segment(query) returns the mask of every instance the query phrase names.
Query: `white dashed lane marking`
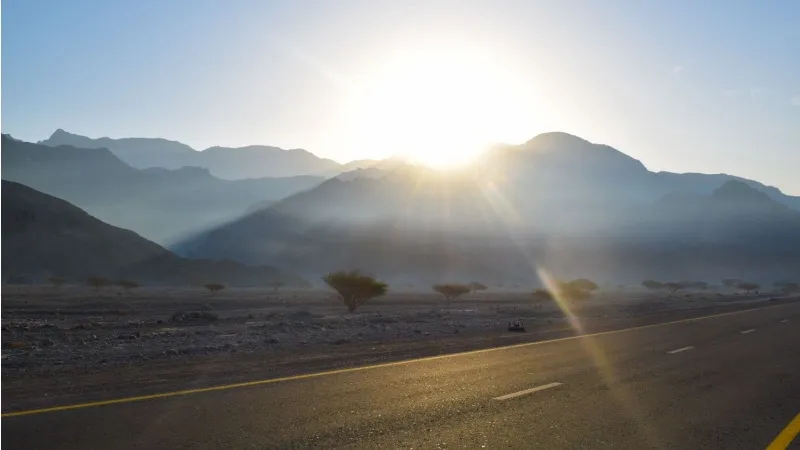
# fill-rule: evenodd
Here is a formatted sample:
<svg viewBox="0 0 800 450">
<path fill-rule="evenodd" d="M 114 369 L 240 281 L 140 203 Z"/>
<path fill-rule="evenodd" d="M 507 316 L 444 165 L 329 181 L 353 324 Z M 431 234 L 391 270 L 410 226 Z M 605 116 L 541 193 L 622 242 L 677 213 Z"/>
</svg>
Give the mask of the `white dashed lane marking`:
<svg viewBox="0 0 800 450">
<path fill-rule="evenodd" d="M 745 330 L 741 331 L 741 334 L 747 334 L 751 333 L 755 331 L 755 329 L 747 329 L 749 330 Z"/>
<path fill-rule="evenodd" d="M 689 346 L 685 347 L 673 350 L 666 352 L 669 354 L 673 354 L 682 352 L 690 350 L 694 348 L 693 346 Z"/>
<path fill-rule="evenodd" d="M 563 384 L 558 382 L 551 383 L 532 388 L 501 396 L 493 398 L 496 400 L 505 400 L 522 396 L 534 393 L 540 391 L 560 386 Z"/>
</svg>

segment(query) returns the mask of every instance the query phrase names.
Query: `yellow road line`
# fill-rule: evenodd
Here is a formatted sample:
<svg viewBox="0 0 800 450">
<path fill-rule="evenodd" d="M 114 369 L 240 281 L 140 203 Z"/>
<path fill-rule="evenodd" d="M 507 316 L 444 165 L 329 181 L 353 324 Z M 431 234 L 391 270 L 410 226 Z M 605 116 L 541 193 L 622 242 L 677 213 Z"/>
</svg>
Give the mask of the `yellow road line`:
<svg viewBox="0 0 800 450">
<path fill-rule="evenodd" d="M 542 341 L 531 342 L 434 356 L 384 363 L 297 375 L 201 388 L 182 390 L 146 395 L 59 406 L 3 413 L 0 417 L 5 418 L 102 406 L 135 402 L 156 399 L 232 389 L 321 377 L 352 372 L 397 366 L 415 363 L 491 352 L 524 347 L 613 334 L 697 321 L 755 311 L 759 311 L 794 304 L 790 303 L 759 308 L 754 308 L 679 320 L 647 325 L 618 330 L 614 330 Z"/>
<path fill-rule="evenodd" d="M 782 431 L 772 442 L 767 448 L 767 450 L 783 450 L 787 448 L 798 434 L 800 434 L 800 412 Z"/>
</svg>

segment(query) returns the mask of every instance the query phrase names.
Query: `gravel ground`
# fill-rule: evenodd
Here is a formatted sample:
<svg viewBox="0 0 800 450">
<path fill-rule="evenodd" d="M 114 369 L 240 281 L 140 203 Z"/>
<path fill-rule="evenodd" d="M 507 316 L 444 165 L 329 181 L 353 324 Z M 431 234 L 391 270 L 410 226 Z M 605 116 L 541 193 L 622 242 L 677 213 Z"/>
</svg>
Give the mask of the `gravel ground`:
<svg viewBox="0 0 800 450">
<path fill-rule="evenodd" d="M 504 333 L 509 320 L 522 319 L 529 331 L 538 332 L 569 327 L 568 320 L 555 302 L 534 300 L 529 293 L 491 291 L 463 297 L 448 304 L 438 295 L 431 293 L 392 293 L 365 306 L 356 313 L 349 314 L 333 293 L 322 291 L 296 291 L 276 292 L 260 289 L 229 289 L 212 296 L 199 289 L 141 288 L 130 293 L 110 288 L 98 290 L 82 287 L 11 287 L 3 287 L 2 342 L 2 370 L 4 378 L 75 369 L 90 370 L 99 366 L 125 366 L 145 364 L 155 360 L 174 360 L 225 353 L 245 353 L 284 354 L 288 352 L 327 352 L 331 347 L 370 343 L 408 342 Z M 620 292 L 598 293 L 593 298 L 572 304 L 569 309 L 583 322 L 608 322 L 660 311 L 753 301 L 753 297 L 707 293 L 666 297 L 640 292 Z"/>
</svg>

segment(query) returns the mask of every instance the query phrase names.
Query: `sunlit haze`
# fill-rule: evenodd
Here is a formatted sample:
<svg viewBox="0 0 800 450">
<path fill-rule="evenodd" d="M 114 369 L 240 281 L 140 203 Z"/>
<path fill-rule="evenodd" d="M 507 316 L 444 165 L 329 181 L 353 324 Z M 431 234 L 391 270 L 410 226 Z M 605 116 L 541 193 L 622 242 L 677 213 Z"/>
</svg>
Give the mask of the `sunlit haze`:
<svg viewBox="0 0 800 450">
<path fill-rule="evenodd" d="M 8 2 L 3 5 L 3 131 L 24 140 L 40 141 L 58 128 L 92 137 L 160 137 L 184 142 L 196 148 L 260 144 L 303 149 L 340 162 L 402 155 L 436 167 L 460 165 L 494 142 L 521 143 L 542 132 L 563 131 L 617 148 L 657 171 L 728 173 L 763 181 L 796 195 L 800 193 L 796 167 L 800 167 L 800 40 L 797 24 L 800 4 L 791 1 L 771 2 L 752 9 L 752 2 L 528 2 L 398 2 L 152 1 L 132 2 Z"/>
</svg>

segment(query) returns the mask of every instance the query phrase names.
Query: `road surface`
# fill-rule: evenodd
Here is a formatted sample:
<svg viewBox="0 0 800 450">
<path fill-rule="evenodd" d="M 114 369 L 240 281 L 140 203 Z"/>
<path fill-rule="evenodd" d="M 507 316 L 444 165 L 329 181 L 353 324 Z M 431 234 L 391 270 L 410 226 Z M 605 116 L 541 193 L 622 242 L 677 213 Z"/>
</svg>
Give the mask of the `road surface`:
<svg viewBox="0 0 800 450">
<path fill-rule="evenodd" d="M 774 440 L 783 447 L 796 433 L 790 424 L 800 412 L 800 304 L 791 304 L 579 337 L 306 376 L 295 377 L 258 384 L 71 409 L 19 415 L 3 414 L 2 443 L 5 448 L 113 449 L 244 448 L 630 448 L 694 448 L 765 448 Z M 790 448 L 800 448 L 797 438 Z"/>
</svg>

